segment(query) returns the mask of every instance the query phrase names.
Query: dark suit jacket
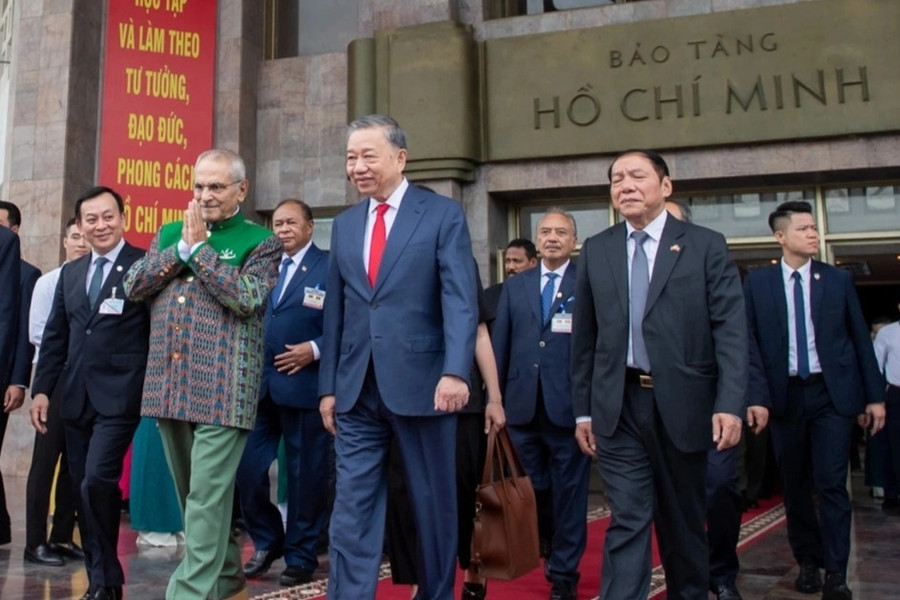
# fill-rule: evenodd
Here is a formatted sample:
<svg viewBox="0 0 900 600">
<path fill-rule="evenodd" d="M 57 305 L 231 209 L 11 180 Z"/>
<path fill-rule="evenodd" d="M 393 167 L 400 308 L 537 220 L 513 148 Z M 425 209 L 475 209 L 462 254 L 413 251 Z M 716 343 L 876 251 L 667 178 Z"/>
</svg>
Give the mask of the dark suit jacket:
<svg viewBox="0 0 900 600">
<path fill-rule="evenodd" d="M 20 294 L 17 286 L 10 283 L 20 281 L 20 242 L 18 236 L 6 227 L 0 226 L 0 281 L 5 282 L 0 287 L 0 341 L 0 394 L 4 393 L 10 381 L 10 376 L 15 354 L 15 348 L 18 332 Z"/>
<path fill-rule="evenodd" d="M 92 253 L 63 266 L 43 338 L 33 387 L 33 394 L 44 393 L 49 397 L 58 380 L 63 387 L 61 414 L 63 418 L 74 419 L 80 416 L 88 399 L 97 412 L 105 416 L 139 416 L 142 390 L 147 359 L 150 315 L 148 305 L 127 300 L 121 280 L 132 264 L 144 255 L 145 251 L 125 243 L 102 286 L 98 306 L 91 307 L 87 299 L 86 280 Z M 99 314 L 102 299 L 110 298 L 112 287 L 116 287 L 116 298 L 125 299 L 122 315 Z"/>
<path fill-rule="evenodd" d="M 811 265 L 810 296 L 811 317 L 815 334 L 815 345 L 828 392 L 839 414 L 852 417 L 865 411 L 865 403 L 884 401 L 884 382 L 877 365 L 868 327 L 862 314 L 851 276 L 847 271 L 813 260 Z M 784 415 L 786 406 L 789 370 L 788 359 L 787 302 L 780 263 L 754 270 L 745 278 L 744 289 L 749 327 L 759 347 L 766 379 L 758 384 L 767 388 L 772 402 L 774 416 Z"/>
<path fill-rule="evenodd" d="M 493 328 L 492 339 L 507 420 L 510 425 L 526 425 L 534 418 L 539 382 L 543 396 L 548 417 L 556 426 L 573 428 L 575 423 L 571 400 L 570 360 L 571 336 L 566 333 L 552 333 L 550 320 L 542 323 L 541 304 L 541 269 L 539 265 L 519 274 L 504 283 Z M 556 314 L 563 304 L 567 312 L 572 312 L 574 305 L 576 266 L 573 261 L 566 269 L 550 314 Z"/>
<path fill-rule="evenodd" d="M 41 271 L 23 259 L 20 264 L 21 269 L 20 282 L 20 296 L 19 319 L 15 355 L 9 383 L 28 387 L 30 383 L 32 365 L 35 349 L 29 338 L 29 314 L 32 296 L 36 281 L 41 276 Z"/>
<path fill-rule="evenodd" d="M 348 412 L 357 401 L 371 359 L 373 363 L 382 400 L 393 413 L 409 416 L 441 415 L 433 409 L 434 390 L 442 375 L 453 375 L 468 381 L 473 360 L 477 313 L 476 278 L 468 228 L 461 206 L 455 201 L 411 185 L 402 200 L 386 244 L 374 290 L 368 282 L 363 250 L 369 202 L 368 198 L 339 215 L 333 222 L 319 387 L 320 396 L 336 394 L 336 412 Z"/>
<path fill-rule="evenodd" d="M 725 238 L 717 232 L 668 217 L 661 238 L 650 283 L 643 322 L 643 331 L 653 375 L 655 400 L 664 426 L 673 443 L 684 452 L 706 451 L 711 445 L 711 414 L 728 413 L 742 417 L 748 382 L 748 351 L 746 318 L 738 271 L 729 257 Z M 622 408 L 629 328 L 628 272 L 625 223 L 621 223 L 586 240 L 579 259 L 572 341 L 573 404 L 576 416 L 591 416 L 594 434 L 609 437 L 616 429 Z"/>
<path fill-rule="evenodd" d="M 325 290 L 328 271 L 328 253 L 321 250 L 313 244 L 307 251 L 278 303 L 271 295 L 265 315 L 265 353 L 260 398 L 268 393 L 276 404 L 297 408 L 317 409 L 319 401 L 317 392 L 320 361 L 314 361 L 292 376 L 278 372 L 274 364 L 275 356 L 286 351 L 285 345 L 314 341 L 322 354 L 323 348 L 323 310 L 309 307 L 303 305 L 306 287 Z"/>
</svg>

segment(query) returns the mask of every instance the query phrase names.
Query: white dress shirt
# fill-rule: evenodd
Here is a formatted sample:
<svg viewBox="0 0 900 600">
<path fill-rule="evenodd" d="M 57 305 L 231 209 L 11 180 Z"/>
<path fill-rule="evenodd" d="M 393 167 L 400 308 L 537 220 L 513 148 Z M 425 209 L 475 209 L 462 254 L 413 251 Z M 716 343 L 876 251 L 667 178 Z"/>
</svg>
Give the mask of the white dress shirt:
<svg viewBox="0 0 900 600">
<path fill-rule="evenodd" d="M 103 266 L 103 276 L 101 286 L 106 280 L 120 252 L 126 243 L 123 237 L 116 246 L 105 255 L 101 255 L 92 250 L 90 262 L 85 283 L 85 292 L 89 293 L 90 283 L 96 268 L 96 259 L 102 256 L 108 260 Z M 116 294 L 118 298 L 124 299 L 126 297 L 123 290 Z"/>
<path fill-rule="evenodd" d="M 409 186 L 408 180 L 404 177 L 402 181 L 395 191 L 384 201 L 391 207 L 384 213 L 385 231 L 385 239 L 387 240 L 396 217 L 401 201 Z M 370 250 L 372 235 L 376 218 L 376 208 L 381 203 L 370 198 L 369 203 L 368 215 L 363 248 L 363 259 L 365 267 L 368 273 Z"/>
<path fill-rule="evenodd" d="M 33 364 L 37 364 L 43 333 L 51 311 L 56 288 L 62 267 L 58 267 L 43 275 L 36 281 L 29 311 L 29 340 L 35 348 Z"/>
<path fill-rule="evenodd" d="M 781 262 L 787 308 L 787 321 L 789 342 L 788 355 L 788 367 L 790 376 L 797 376 L 797 357 L 796 320 L 794 306 L 794 288 L 795 284 L 792 275 L 795 270 L 785 263 L 783 258 Z M 808 362 L 811 374 L 818 373 L 822 371 L 815 345 L 815 333 L 812 320 L 810 298 L 811 274 L 811 260 L 808 260 L 803 266 L 796 270 L 800 274 L 802 282 L 804 310 L 808 346 L 806 350 L 809 358 Z"/>
<path fill-rule="evenodd" d="M 651 280 L 653 276 L 655 261 L 660 241 L 668 216 L 668 212 L 664 210 L 642 230 L 649 235 L 642 245 L 647 257 L 649 275 Z M 631 282 L 632 262 L 636 247 L 636 241 L 630 236 L 636 229 L 626 221 L 626 244 L 628 275 L 629 297 L 629 307 L 631 303 Z M 626 363 L 629 367 L 634 367 L 632 333 L 629 325 L 629 330 Z"/>
<path fill-rule="evenodd" d="M 879 367 L 882 373 L 884 373 L 888 383 L 895 386 L 900 386 L 900 323 L 895 322 L 881 328 L 876 336 L 874 343 L 875 352 Z"/>
</svg>

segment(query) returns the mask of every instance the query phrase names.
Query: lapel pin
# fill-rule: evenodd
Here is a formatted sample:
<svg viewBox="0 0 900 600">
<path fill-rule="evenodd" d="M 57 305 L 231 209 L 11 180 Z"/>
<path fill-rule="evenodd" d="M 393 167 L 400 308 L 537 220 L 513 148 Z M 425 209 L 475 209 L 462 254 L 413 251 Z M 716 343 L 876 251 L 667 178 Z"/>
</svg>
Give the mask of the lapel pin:
<svg viewBox="0 0 900 600">
<path fill-rule="evenodd" d="M 121 272 L 123 271 L 123 267 L 121 265 L 117 265 L 116 270 L 117 272 Z"/>
<path fill-rule="evenodd" d="M 306 265 L 302 265 L 301 267 L 301 271 L 305 272 L 307 271 L 307 267 Z"/>
<path fill-rule="evenodd" d="M 814 273 L 813 276 L 815 280 L 819 280 L 821 276 L 820 273 Z"/>
<path fill-rule="evenodd" d="M 561 292 L 557 292 L 557 296 L 556 294 L 557 299 L 562 298 L 562 294 Z"/>
<path fill-rule="evenodd" d="M 677 244 L 672 244 L 674 245 L 670 246 L 669 250 L 673 252 L 680 252 L 682 248 L 681 247 L 681 246 Z"/>
</svg>

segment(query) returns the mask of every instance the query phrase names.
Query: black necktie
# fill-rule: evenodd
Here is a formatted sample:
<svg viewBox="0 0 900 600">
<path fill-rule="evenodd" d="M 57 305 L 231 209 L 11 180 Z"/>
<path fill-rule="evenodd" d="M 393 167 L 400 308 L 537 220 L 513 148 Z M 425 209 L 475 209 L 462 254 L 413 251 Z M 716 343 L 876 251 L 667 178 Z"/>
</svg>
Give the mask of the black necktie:
<svg viewBox="0 0 900 600">
<path fill-rule="evenodd" d="M 806 379 L 810 374 L 808 346 L 808 342 L 805 317 L 805 306 L 802 283 L 802 277 L 798 271 L 793 271 L 792 278 L 794 279 L 793 294 L 795 317 L 796 340 L 797 362 L 797 373 L 801 378 Z"/>
</svg>

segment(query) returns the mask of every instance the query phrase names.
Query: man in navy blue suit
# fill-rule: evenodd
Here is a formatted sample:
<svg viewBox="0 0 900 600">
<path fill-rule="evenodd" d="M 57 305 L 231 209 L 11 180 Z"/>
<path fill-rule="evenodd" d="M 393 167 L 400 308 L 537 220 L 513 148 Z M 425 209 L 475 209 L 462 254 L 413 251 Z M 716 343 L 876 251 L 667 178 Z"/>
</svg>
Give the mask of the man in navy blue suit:
<svg viewBox="0 0 900 600">
<path fill-rule="evenodd" d="M 40 270 L 23 259 L 20 259 L 20 277 L 17 289 L 20 295 L 18 321 L 16 329 L 16 339 L 14 357 L 9 376 L 8 384 L 3 392 L 2 405 L 0 412 L 0 449 L 2 446 L 10 413 L 21 406 L 25 397 L 25 391 L 30 384 L 32 363 L 34 348 L 29 341 L 28 330 L 28 315 L 34 286 L 41 274 Z M 21 224 L 21 212 L 15 204 L 0 200 L 0 227 L 7 228 L 17 235 Z M 2 476 L 0 476 L 0 544 L 5 539 L 9 542 L 10 520 L 6 504 L 5 491 Z"/>
<path fill-rule="evenodd" d="M 824 600 L 848 600 L 853 597 L 845 579 L 850 548 L 851 508 L 846 482 L 853 421 L 858 415 L 860 424 L 872 428 L 873 435 L 885 425 L 884 386 L 850 273 L 812 259 L 819 252 L 819 239 L 811 205 L 806 202 L 785 202 L 769 215 L 769 224 L 784 255 L 779 264 L 753 270 L 745 279 L 744 290 L 750 331 L 759 348 L 764 367 L 764 377 L 772 403 L 770 427 L 777 459 L 782 469 L 789 542 L 800 569 L 795 584 L 798 591 L 811 594 L 821 590 Z M 820 516 L 817 520 L 812 492 L 818 492 Z M 819 570 L 822 566 L 826 572 L 824 586 Z"/>
<path fill-rule="evenodd" d="M 16 345 L 18 329 L 20 296 L 18 286 L 7 284 L 0 286 L 0 390 L 5 394 L 10 382 L 10 376 L 16 352 Z M 0 227 L 0 281 L 17 283 L 20 279 L 20 243 L 17 235 L 5 227 Z M 11 541 L 10 523 L 7 515 L 5 522 L 0 523 L 0 545 L 7 544 Z M 5 418 L 2 425 L 5 432 Z"/>
<path fill-rule="evenodd" d="M 320 409 L 325 427 L 335 435 L 337 484 L 330 529 L 330 558 L 329 599 L 346 600 L 374 598 L 383 540 L 386 498 L 386 458 L 392 438 L 396 438 L 406 470 L 419 538 L 417 599 L 452 600 L 458 539 L 455 474 L 456 412 L 467 404 L 477 322 L 477 288 L 470 236 L 461 205 L 453 200 L 410 185 L 403 174 L 407 157 L 406 135 L 393 118 L 373 114 L 354 121 L 348 127 L 346 173 L 365 200 L 338 216 L 333 223 L 319 387 Z"/>
<path fill-rule="evenodd" d="M 571 400 L 570 351 L 576 272 L 570 256 L 577 243 L 576 226 L 573 216 L 559 209 L 550 209 L 540 220 L 537 227 L 537 245 L 541 253 L 540 265 L 504 282 L 492 336 L 510 435 L 535 488 L 541 519 L 541 532 L 549 542 L 545 571 L 552 584 L 550 599 L 555 600 L 574 600 L 579 577 L 578 566 L 586 545 L 586 524 L 589 458 L 581 452 L 574 437 L 575 423 Z"/>
<path fill-rule="evenodd" d="M 283 243 L 284 251 L 279 281 L 270 296 L 265 318 L 265 357 L 256 424 L 249 436 L 237 473 L 242 512 L 247 531 L 254 542 L 255 551 L 243 569 L 248 578 L 258 577 L 266 572 L 274 560 L 284 554 L 287 567 L 280 577 L 281 585 L 297 585 L 311 581 L 318 564 L 315 546 L 323 522 L 326 503 L 330 439 L 318 411 L 318 379 L 329 254 L 312 243 L 314 224 L 311 208 L 302 200 L 288 199 L 280 202 L 273 213 L 273 230 Z M 276 457 L 282 435 L 285 443 L 288 493 L 286 531 L 279 510 L 270 502 L 269 467 Z"/>
</svg>

